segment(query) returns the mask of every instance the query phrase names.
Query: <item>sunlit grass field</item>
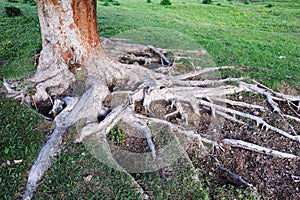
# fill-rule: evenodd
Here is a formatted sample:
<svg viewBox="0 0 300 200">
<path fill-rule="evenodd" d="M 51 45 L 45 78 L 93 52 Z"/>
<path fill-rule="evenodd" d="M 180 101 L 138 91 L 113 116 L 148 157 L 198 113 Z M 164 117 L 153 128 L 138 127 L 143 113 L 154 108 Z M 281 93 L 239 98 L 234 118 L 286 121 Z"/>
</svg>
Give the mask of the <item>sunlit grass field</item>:
<svg viewBox="0 0 300 200">
<path fill-rule="evenodd" d="M 166 45 L 172 47 L 185 45 L 190 42 L 177 37 L 173 32 L 178 32 L 190 38 L 199 48 L 207 50 L 216 66 L 233 65 L 243 68 L 243 76 L 253 78 L 274 89 L 280 89 L 282 85 L 295 87 L 300 90 L 300 8 L 300 2 L 295 0 L 259 1 L 247 4 L 237 2 L 233 3 L 222 0 L 215 0 L 213 4 L 202 4 L 200 0 L 192 0 L 187 2 L 182 0 L 173 0 L 171 6 L 161 6 L 159 0 L 153 0 L 151 4 L 144 1 L 128 0 L 119 0 L 120 6 L 116 6 L 111 3 L 107 6 L 103 6 L 103 1 L 98 1 L 99 36 L 112 37 L 118 36 L 129 37 L 128 34 L 132 35 L 132 31 L 137 29 L 143 36 L 142 29 L 153 30 L 153 38 L 148 34 L 144 43 L 166 46 L 161 38 L 175 38 L 176 43 Z M 8 18 L 3 15 L 4 6 L 12 3 L 1 1 L 0 13 L 1 17 L 0 22 L 1 33 L 0 38 L 0 60 L 8 60 L 9 64 L 0 68 L 0 76 L 9 79 L 20 78 L 28 76 L 34 72 L 33 59 L 34 52 L 41 46 L 36 7 L 28 4 L 14 3 L 16 7 L 21 7 L 24 15 L 16 18 Z M 160 44 L 155 43 L 159 38 Z"/>
<path fill-rule="evenodd" d="M 111 4 L 104 6 L 104 1 L 98 1 L 98 13 L 99 35 L 105 37 L 118 37 L 131 38 L 139 43 L 150 44 L 164 48 L 197 49 L 206 50 L 210 56 L 211 62 L 205 62 L 209 66 L 233 65 L 242 71 L 237 75 L 255 79 L 276 90 L 291 91 L 299 94 L 300 86 L 300 0 L 268 0 L 252 2 L 246 5 L 242 2 L 228 2 L 224 0 L 216 0 L 211 4 L 202 4 L 202 0 L 172 0 L 172 6 L 161 6 L 159 0 L 152 0 L 152 3 L 146 3 L 146 0 L 119 0 L 120 6 Z M 108 168 L 90 156 L 82 144 L 73 144 L 71 136 L 67 136 L 66 143 L 68 147 L 62 150 L 62 156 L 58 157 L 55 164 L 46 175 L 37 192 L 37 199 L 62 198 L 116 199 L 137 198 L 137 192 L 126 175 Z M 15 199 L 22 194 L 28 171 L 41 147 L 48 137 L 51 124 L 44 125 L 37 113 L 24 108 L 20 103 L 6 99 L 1 98 L 0 129 L 0 199 Z M 0 0 L 0 77 L 9 80 L 21 79 L 31 75 L 35 72 L 34 55 L 37 50 L 41 48 L 41 39 L 36 6 L 25 3 L 21 0 L 16 3 Z M 136 175 L 141 183 L 149 183 L 148 188 L 155 195 L 163 199 L 182 194 L 178 199 L 183 198 L 191 192 L 196 192 L 205 199 L 208 192 L 189 180 L 182 184 L 175 180 L 171 182 L 163 182 L 154 174 Z M 6 17 L 4 11 L 5 6 L 14 6 L 20 8 L 24 15 L 17 17 Z M 91 175 L 95 178 L 87 185 L 82 178 Z M 235 76 L 237 71 L 226 71 L 226 76 Z M 21 164 L 15 164 L 14 160 L 22 160 Z M 178 188 L 187 190 L 176 193 Z M 240 194 L 245 199 L 246 195 Z M 160 190 L 163 185 L 164 191 Z"/>
<path fill-rule="evenodd" d="M 257 80 L 275 89 L 279 89 L 281 84 L 288 85 L 292 85 L 300 90 L 300 1 L 266 1 L 247 4 L 241 3 L 231 3 L 221 0 L 217 0 L 212 4 L 202 4 L 200 0 L 182 1 L 178 0 L 173 2 L 172 6 L 161 6 L 158 0 L 151 1 L 154 3 L 147 4 L 143 1 L 127 0 L 125 1 L 119 1 L 122 6 L 103 6 L 100 2 L 98 7 L 100 35 L 108 37 L 117 35 L 126 36 L 126 30 L 146 28 L 163 28 L 166 30 L 156 32 L 153 36 L 155 41 L 161 36 L 168 34 L 170 38 L 175 37 L 172 32 L 177 31 L 190 37 L 201 48 L 207 50 L 214 62 L 216 66 L 229 65 L 233 65 L 241 67 L 246 71 L 243 75 Z M 172 44 L 174 47 L 182 45 L 186 41 L 178 39 L 176 44 Z M 280 60 L 280 56 L 286 57 Z M 147 37 L 150 43 L 151 38 Z"/>
</svg>

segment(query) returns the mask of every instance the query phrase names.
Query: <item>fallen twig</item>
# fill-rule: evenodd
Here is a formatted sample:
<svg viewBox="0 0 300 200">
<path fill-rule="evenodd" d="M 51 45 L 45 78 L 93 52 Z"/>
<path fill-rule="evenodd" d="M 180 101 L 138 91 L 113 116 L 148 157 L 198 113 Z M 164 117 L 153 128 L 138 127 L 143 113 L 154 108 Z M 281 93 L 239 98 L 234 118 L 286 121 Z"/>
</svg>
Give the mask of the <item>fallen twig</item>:
<svg viewBox="0 0 300 200">
<path fill-rule="evenodd" d="M 235 179 L 236 180 L 238 181 L 247 187 L 249 187 L 253 189 L 255 192 L 256 190 L 256 188 L 251 184 L 244 180 L 243 178 L 229 170 L 220 164 L 220 162 L 216 159 L 218 158 L 212 157 L 212 160 L 216 162 L 218 167 L 220 170 L 225 172 Z"/>
<path fill-rule="evenodd" d="M 249 187 L 255 190 L 257 189 L 251 184 L 244 180 L 243 178 L 236 174 L 232 172 L 226 168 L 222 166 L 219 166 L 219 169 L 225 172 L 241 183 L 247 187 Z"/>
<path fill-rule="evenodd" d="M 300 123 L 300 119 L 296 117 L 290 115 L 284 114 L 283 115 L 284 117 L 289 118 L 296 121 Z"/>
</svg>

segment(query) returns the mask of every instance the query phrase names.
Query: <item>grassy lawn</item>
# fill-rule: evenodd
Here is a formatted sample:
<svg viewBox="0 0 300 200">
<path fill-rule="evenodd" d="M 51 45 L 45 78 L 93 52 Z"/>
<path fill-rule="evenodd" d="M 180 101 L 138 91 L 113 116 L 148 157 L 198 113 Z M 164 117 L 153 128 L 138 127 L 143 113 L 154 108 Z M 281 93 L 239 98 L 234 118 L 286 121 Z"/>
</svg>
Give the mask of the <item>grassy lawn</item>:
<svg viewBox="0 0 300 200">
<path fill-rule="evenodd" d="M 240 3 L 230 3 L 216 0 L 214 4 L 209 5 L 200 3 L 200 0 L 192 0 L 188 2 L 178 0 L 173 2 L 172 6 L 167 6 L 163 7 L 159 4 L 160 0 L 154 0 L 153 3 L 148 4 L 143 1 L 127 0 L 120 0 L 121 6 L 104 6 L 100 3 L 98 4 L 99 24 L 100 35 L 108 37 L 115 36 L 122 36 L 129 37 L 127 30 L 134 29 L 148 29 L 152 28 L 159 31 L 153 34 L 153 38 L 147 35 L 144 39 L 144 43 L 163 40 L 160 38 L 173 37 L 173 32 L 179 32 L 191 38 L 200 48 L 208 51 L 215 65 L 219 66 L 226 65 L 235 65 L 243 68 L 246 72 L 242 75 L 253 78 L 275 89 L 279 89 L 282 83 L 288 84 L 300 90 L 300 19 L 300 1 L 265 1 L 262 3 L 251 3 L 247 5 Z M 185 40 L 177 37 L 177 44 L 170 44 L 169 47 L 175 47 L 185 45 Z M 161 41 L 159 46 L 166 46 Z M 283 60 L 279 56 L 286 56 Z M 274 6 L 269 8 L 269 4 Z M 132 35 L 132 30 L 128 33 Z M 141 30 L 139 34 L 143 34 Z"/>
<path fill-rule="evenodd" d="M 21 195 L 24 191 L 24 186 L 28 172 L 31 166 L 50 133 L 52 128 L 51 124 L 43 122 L 38 115 L 38 114 L 29 109 L 25 109 L 24 106 L 17 102 L 1 98 L 0 101 L 0 117 L 1 121 L 0 126 L 0 175 L 0 199 L 15 199 Z"/>
<path fill-rule="evenodd" d="M 243 71 L 238 74 L 249 78 L 253 78 L 276 90 L 283 90 L 294 87 L 293 91 L 300 92 L 300 0 L 266 0 L 248 4 L 226 2 L 222 0 L 215 0 L 213 4 L 201 4 L 202 0 L 172 0 L 172 6 L 160 6 L 160 0 L 154 0 L 150 3 L 134 0 L 119 0 L 120 6 L 113 5 L 105 6 L 103 1 L 98 1 L 99 35 L 106 37 L 118 37 L 133 38 L 136 42 L 167 48 L 196 49 L 202 49 L 207 51 L 212 62 L 204 62 L 206 66 L 236 65 Z M 72 131 L 65 139 L 65 146 L 60 155 L 43 180 L 37 192 L 36 199 L 58 199 L 62 198 L 69 199 L 75 198 L 84 199 L 136 199 L 138 195 L 128 176 L 122 173 L 109 168 L 95 160 L 85 149 L 82 144 L 74 144 Z M 20 103 L 8 99 L 0 98 L 0 199 L 15 199 L 23 193 L 26 176 L 40 149 L 48 137 L 52 124 L 46 123 L 41 120 L 37 113 L 24 108 Z M 33 62 L 34 54 L 41 46 L 41 41 L 36 6 L 21 1 L 16 3 L 0 0 L 0 78 L 11 80 L 21 79 L 34 73 L 35 69 Z M 181 184 L 183 178 L 179 175 L 176 179 L 170 180 L 161 179 L 157 173 L 137 174 L 135 177 L 143 187 L 159 199 L 165 199 L 177 197 L 178 199 L 193 195 L 198 198 L 207 198 L 207 191 L 188 178 Z M 5 16 L 5 6 L 14 6 L 20 8 L 24 15 L 11 18 Z M 233 71 L 226 71 L 226 76 L 235 76 L 237 72 Z"/>
</svg>

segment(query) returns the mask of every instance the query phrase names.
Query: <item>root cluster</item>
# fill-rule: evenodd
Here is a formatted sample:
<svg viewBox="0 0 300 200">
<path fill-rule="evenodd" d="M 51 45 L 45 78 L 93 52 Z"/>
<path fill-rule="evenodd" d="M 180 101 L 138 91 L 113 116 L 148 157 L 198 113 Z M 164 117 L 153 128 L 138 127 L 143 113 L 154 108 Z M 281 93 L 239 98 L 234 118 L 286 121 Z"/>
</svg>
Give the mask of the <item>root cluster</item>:
<svg viewBox="0 0 300 200">
<path fill-rule="evenodd" d="M 93 60 L 86 70 L 83 82 L 85 91 L 80 95 L 74 95 L 69 97 L 65 107 L 62 111 L 52 108 L 52 112 L 57 114 L 54 119 L 56 123 L 56 127 L 51 137 L 41 151 L 30 172 L 24 198 L 28 199 L 32 198 L 33 194 L 44 174 L 51 164 L 53 156 L 57 154 L 62 142 L 62 137 L 69 126 L 77 126 L 79 136 L 76 142 L 83 142 L 91 152 L 95 149 L 100 149 L 100 154 L 106 158 L 105 163 L 123 171 L 129 175 L 144 199 L 150 198 L 129 173 L 136 172 L 140 169 L 127 163 L 121 163 L 116 160 L 110 148 L 110 144 L 107 136 L 112 128 L 122 122 L 131 126 L 146 138 L 149 151 L 148 155 L 150 159 L 142 161 L 147 164 L 148 168 L 142 167 L 142 171 L 152 171 L 164 167 L 171 163 L 172 159 L 184 156 L 190 160 L 189 166 L 194 166 L 185 150 L 193 144 L 197 144 L 192 148 L 199 148 L 204 155 L 215 148 L 221 148 L 227 145 L 281 158 L 299 159 L 299 155 L 284 152 L 233 138 L 222 138 L 222 123 L 227 120 L 253 127 L 257 130 L 271 131 L 275 134 L 279 134 L 294 141 L 299 145 L 300 141 L 299 131 L 292 125 L 300 122 L 300 96 L 285 95 L 274 91 L 255 81 L 245 82 L 243 78 L 223 78 L 208 75 L 226 69 L 233 69 L 233 66 L 202 68 L 194 66 L 191 72 L 183 74 L 177 70 L 176 63 L 185 56 L 174 53 L 172 60 L 165 56 L 168 50 L 160 49 L 150 46 L 123 44 L 113 48 L 112 41 L 104 40 L 103 45 L 110 49 L 111 56 L 124 63 L 115 62 L 108 59 L 97 58 Z M 153 138 L 154 132 L 153 125 L 168 127 L 168 130 L 174 134 L 173 145 L 165 148 L 158 148 Z M 241 92 L 260 94 L 265 97 L 267 104 L 255 104 L 227 99 L 227 95 L 234 95 Z M 198 132 L 198 120 L 204 111 L 211 114 L 211 122 L 206 135 Z M 287 126 L 269 123 L 262 113 L 271 112 L 279 117 Z M 223 167 L 222 169 L 228 173 L 235 176 L 246 186 L 253 186 L 237 175 Z M 24 93 L 15 91 L 5 82 L 8 92 L 12 95 L 17 94 L 25 97 Z M 288 110 L 282 110 L 278 104 L 279 102 L 285 104 Z M 194 58 L 201 57 L 201 52 L 195 52 Z M 151 69 L 146 67 L 154 64 L 157 66 Z M 33 103 L 24 98 L 28 104 Z M 161 109 L 157 109 L 159 104 Z M 99 154 L 98 150 L 94 154 Z"/>
</svg>

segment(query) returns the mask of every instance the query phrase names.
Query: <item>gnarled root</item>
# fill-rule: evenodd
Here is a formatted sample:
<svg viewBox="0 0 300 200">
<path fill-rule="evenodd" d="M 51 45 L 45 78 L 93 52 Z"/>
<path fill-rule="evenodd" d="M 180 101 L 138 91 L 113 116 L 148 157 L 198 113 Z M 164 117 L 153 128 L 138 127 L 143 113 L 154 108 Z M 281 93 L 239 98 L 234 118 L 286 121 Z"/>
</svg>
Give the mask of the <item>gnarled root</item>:
<svg viewBox="0 0 300 200">
<path fill-rule="evenodd" d="M 291 135 L 290 130 L 283 130 L 267 122 L 261 117 L 231 108 L 227 108 L 226 105 L 249 109 L 259 110 L 264 113 L 269 111 L 266 105 L 254 105 L 250 103 L 241 102 L 225 99 L 226 95 L 249 91 L 265 95 L 271 109 L 282 117 L 299 122 L 299 111 L 300 97 L 285 95 L 275 92 L 258 84 L 251 84 L 243 82 L 240 78 L 201 80 L 201 75 L 219 69 L 234 68 L 230 66 L 200 69 L 195 67 L 196 71 L 182 75 L 168 73 L 162 74 L 158 70 L 154 71 L 138 65 L 129 65 L 117 63 L 105 58 L 103 59 L 97 58 L 88 66 L 84 84 L 86 90 L 79 96 L 79 100 L 61 112 L 55 119 L 57 125 L 51 138 L 43 148 L 29 175 L 26 191 L 24 197 L 30 199 L 44 173 L 50 166 L 52 157 L 56 154 L 60 146 L 62 136 L 68 127 L 80 121 L 85 121 L 77 128 L 80 136 L 76 142 L 83 142 L 89 151 L 102 162 L 110 166 L 123 171 L 132 178 L 134 184 L 144 199 L 149 197 L 129 173 L 153 171 L 169 165 L 179 157 L 186 157 L 192 169 L 193 164 L 186 151 L 190 145 L 196 143 L 197 148 L 205 155 L 211 150 L 204 144 L 209 144 L 210 147 L 223 149 L 220 142 L 222 125 L 224 118 L 237 123 L 248 124 L 248 121 L 242 119 L 249 119 L 255 122 L 258 128 L 271 130 L 292 140 L 300 142 L 300 138 L 295 130 Z M 144 154 L 137 154 L 127 151 L 119 151 L 115 154 L 107 138 L 110 130 L 121 121 L 130 125 L 146 139 L 149 152 Z M 224 139 L 223 143 L 261 153 L 267 153 L 273 156 L 295 158 L 295 156 L 241 141 Z M 216 123 L 207 128 L 209 138 L 199 134 L 197 130 L 202 110 L 211 110 L 214 120 L 218 120 L 217 116 L 223 116 Z M 156 131 L 153 127 L 163 127 L 167 127 L 167 131 L 172 133 L 172 139 L 162 147 L 154 140 Z M 166 71 L 172 69 L 172 63 L 158 50 L 153 47 L 140 46 L 135 50 L 140 51 L 149 50 L 157 54 L 169 65 Z M 293 110 L 294 114 L 283 112 L 275 101 L 287 102 Z M 39 95 L 45 96 L 43 92 L 38 91 Z M 161 111 L 154 106 L 159 104 Z M 234 81 L 236 85 L 226 84 Z M 55 84 L 50 80 L 47 84 Z"/>
</svg>

